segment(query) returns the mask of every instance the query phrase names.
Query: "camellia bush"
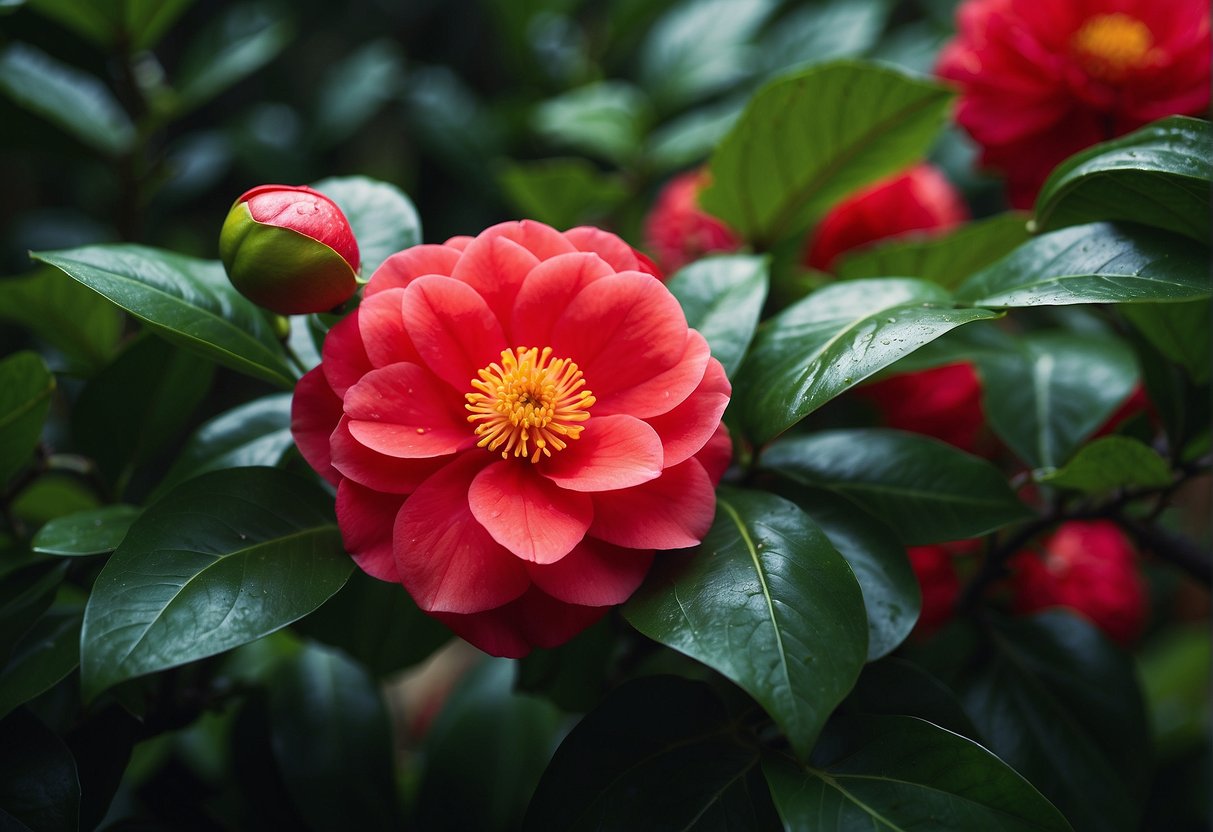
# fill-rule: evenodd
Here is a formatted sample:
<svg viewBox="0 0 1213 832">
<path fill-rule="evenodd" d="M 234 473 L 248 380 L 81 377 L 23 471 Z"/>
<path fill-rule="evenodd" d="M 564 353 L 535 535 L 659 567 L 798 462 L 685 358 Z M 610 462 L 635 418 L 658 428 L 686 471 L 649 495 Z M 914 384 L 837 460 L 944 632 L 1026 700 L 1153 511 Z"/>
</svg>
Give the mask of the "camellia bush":
<svg viewBox="0 0 1213 832">
<path fill-rule="evenodd" d="M 1199 830 L 1210 824 L 1210 241 L 1209 6 L 1197 1 L 715 0 L 432 4 L 82 3 L 24 0 L 0 8 L 6 199 L 0 314 L 0 821 L 3 829 L 836 830 Z"/>
</svg>

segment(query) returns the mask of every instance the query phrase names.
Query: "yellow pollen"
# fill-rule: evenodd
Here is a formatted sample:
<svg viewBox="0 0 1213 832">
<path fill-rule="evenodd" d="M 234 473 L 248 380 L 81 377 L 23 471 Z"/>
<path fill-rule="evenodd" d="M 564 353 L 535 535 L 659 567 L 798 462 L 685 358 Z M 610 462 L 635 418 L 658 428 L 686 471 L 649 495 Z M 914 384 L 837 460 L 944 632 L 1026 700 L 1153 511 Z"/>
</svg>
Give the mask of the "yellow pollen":
<svg viewBox="0 0 1213 832">
<path fill-rule="evenodd" d="M 1117 12 L 1090 17 L 1071 38 L 1071 48 L 1085 69 L 1092 75 L 1103 80 L 1114 81 L 1121 80 L 1132 72 L 1151 63 L 1154 59 L 1153 36 L 1149 28 L 1139 20 L 1124 13 Z"/>
<path fill-rule="evenodd" d="M 500 363 L 495 362 L 480 370 L 477 378 L 469 382 L 476 392 L 466 394 L 469 423 L 475 424 L 475 434 L 481 438 L 477 445 L 494 452 L 500 450 L 502 458 L 528 457 L 532 463 L 566 447 L 569 441 L 577 439 L 590 416 L 588 409 L 597 401 L 586 387 L 583 374 L 576 363 L 563 358 L 552 360 L 550 346 L 542 349 L 519 347 L 502 351 Z"/>
</svg>

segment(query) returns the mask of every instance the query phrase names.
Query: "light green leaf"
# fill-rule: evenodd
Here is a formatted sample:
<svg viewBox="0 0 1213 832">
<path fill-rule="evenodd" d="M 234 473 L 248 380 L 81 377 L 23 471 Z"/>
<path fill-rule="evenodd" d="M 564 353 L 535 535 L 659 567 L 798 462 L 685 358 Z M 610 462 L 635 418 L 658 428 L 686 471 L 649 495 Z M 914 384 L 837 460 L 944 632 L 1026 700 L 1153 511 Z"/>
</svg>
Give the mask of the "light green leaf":
<svg viewBox="0 0 1213 832">
<path fill-rule="evenodd" d="M 971 276 L 956 291 L 956 299 L 978 306 L 1011 307 L 1089 303 L 1176 302 L 1209 298 L 1212 293 L 1208 271 L 1209 250 L 1183 237 L 1143 226 L 1094 222 L 1051 232 L 1034 238 L 995 263 Z"/>
<path fill-rule="evenodd" d="M 498 175 L 498 180 L 506 196 L 521 215 L 563 229 L 574 227 L 609 211 L 627 198 L 628 190 L 618 176 L 604 173 L 587 160 L 579 158 L 562 158 L 526 163 L 508 163 Z"/>
<path fill-rule="evenodd" d="M 38 443 L 49 408 L 51 396 L 55 388 L 55 380 L 39 355 L 23 350 L 0 360 L 0 489 L 20 470 L 32 455 Z"/>
<path fill-rule="evenodd" d="M 332 498 L 308 481 L 273 468 L 243 468 L 213 472 L 182 484 L 144 512 L 100 573 L 86 609 L 82 638 L 82 687 L 88 699 L 121 681 L 220 653 L 273 632 L 317 608 L 344 584 L 354 564 L 344 553 L 333 515 Z"/>
<path fill-rule="evenodd" d="M 319 89 L 314 124 L 319 141 L 324 146 L 335 144 L 356 134 L 381 108 L 400 94 L 404 85 L 404 61 L 399 44 L 387 38 L 363 44 L 329 68 Z"/>
<path fill-rule="evenodd" d="M 59 556 L 83 556 L 108 553 L 117 548 L 142 509 L 137 506 L 118 504 L 76 513 L 53 519 L 40 529 L 31 542 L 31 547 L 34 551 Z"/>
<path fill-rule="evenodd" d="M 1100 438 L 1081 448 L 1065 466 L 1059 469 L 1043 469 L 1035 472 L 1035 480 L 1055 486 L 1093 494 L 1127 487 L 1156 488 L 1168 486 L 1173 481 L 1167 462 L 1155 451 L 1137 439 L 1121 436 L 1108 436 Z"/>
<path fill-rule="evenodd" d="M 682 269 L 669 279 L 667 286 L 683 307 L 689 326 L 699 331 L 709 343 L 712 353 L 722 364 L 728 375 L 732 376 L 740 365 L 752 338 L 769 288 L 769 258 L 739 255 L 727 255 L 702 259 Z"/>
<path fill-rule="evenodd" d="M 875 64 L 842 61 L 816 67 L 772 81 L 756 93 L 737 124 L 721 142 L 711 160 L 712 183 L 700 200 L 705 210 L 723 219 L 746 239 L 763 248 L 800 231 L 852 191 L 902 169 L 923 156 L 943 124 L 952 94 L 942 87 Z"/>
<path fill-rule="evenodd" d="M 384 260 L 392 254 L 421 243 L 421 222 L 413 203 L 399 188 L 388 183 L 361 176 L 327 178 L 316 183 L 312 186 L 335 201 L 348 219 L 357 239 L 361 258 L 361 275 L 367 280 Z"/>
<path fill-rule="evenodd" d="M 225 366 L 283 387 L 293 387 L 296 376 L 263 312 L 232 287 L 220 263 L 138 245 L 120 244 L 91 246 L 59 251 L 33 253 L 34 259 L 55 266 L 148 324 L 154 331 L 183 348 L 209 358 Z"/>
<path fill-rule="evenodd" d="M 666 556 L 623 610 L 628 621 L 644 634 L 713 668 L 741 686 L 763 706 L 787 736 L 797 755 L 807 757 L 825 720 L 852 687 L 867 656 L 868 625 L 862 593 L 849 566 L 814 522 L 794 504 L 769 493 L 728 489 L 720 492 L 715 522 L 700 547 L 687 557 Z"/>
<path fill-rule="evenodd" d="M 809 5 L 794 9 L 769 28 L 760 43 L 757 57 L 766 73 L 773 74 L 841 58 L 861 55 L 873 47 L 885 25 L 890 9 L 888 0 L 828 0 L 823 3 Z M 897 271 L 884 274 L 902 274 Z"/>
<path fill-rule="evenodd" d="M 92 148 L 113 157 L 129 151 L 135 139 L 135 129 L 130 119 L 108 88 L 99 80 L 31 46 L 20 43 L 11 43 L 0 50 L 0 90 L 20 106 L 52 122 Z"/>
<path fill-rule="evenodd" d="M 96 373 L 114 357 L 123 329 L 123 315 L 117 307 L 59 271 L 49 267 L 43 267 L 21 277 L 0 280 L 0 319 L 25 327 L 42 340 L 63 352 L 72 363 L 73 368 L 88 374 Z"/>
<path fill-rule="evenodd" d="M 230 7 L 210 22 L 188 46 L 179 73 L 177 109 L 179 114 L 193 109 L 205 103 L 242 79 L 256 72 L 279 55 L 293 37 L 293 26 L 271 5 L 259 3 L 248 3 Z"/>
<path fill-rule="evenodd" d="M 640 90 L 622 81 L 601 81 L 572 90 L 539 105 L 532 115 L 532 128 L 554 145 L 575 150 L 619 164 L 625 163 L 637 153 L 651 117 L 647 99 Z"/>
</svg>

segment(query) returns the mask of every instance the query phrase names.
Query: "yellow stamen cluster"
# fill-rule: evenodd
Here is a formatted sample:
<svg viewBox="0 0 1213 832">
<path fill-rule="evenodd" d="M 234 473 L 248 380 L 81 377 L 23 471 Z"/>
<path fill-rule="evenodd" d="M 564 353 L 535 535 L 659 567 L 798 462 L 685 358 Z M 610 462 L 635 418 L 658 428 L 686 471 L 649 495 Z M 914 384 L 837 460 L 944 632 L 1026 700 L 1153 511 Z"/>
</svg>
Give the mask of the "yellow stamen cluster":
<svg viewBox="0 0 1213 832">
<path fill-rule="evenodd" d="M 1071 47 L 1087 71 L 1099 78 L 1111 81 L 1121 80 L 1132 72 L 1150 63 L 1153 59 L 1153 36 L 1149 28 L 1141 21 L 1127 14 L 1118 12 L 1090 17 L 1072 37 Z"/>
<path fill-rule="evenodd" d="M 519 347 L 502 351 L 500 363 L 494 362 L 478 372 L 478 377 L 470 382 L 476 392 L 466 394 L 469 423 L 476 424 L 475 434 L 481 438 L 477 445 L 494 452 L 500 450 L 502 457 L 528 457 L 532 463 L 567 447 L 567 442 L 578 438 L 590 416 L 588 409 L 597 401 L 589 390 L 583 389 L 586 383 L 577 364 L 567 359 L 551 359 L 552 350 L 549 346 L 542 349 Z"/>
</svg>

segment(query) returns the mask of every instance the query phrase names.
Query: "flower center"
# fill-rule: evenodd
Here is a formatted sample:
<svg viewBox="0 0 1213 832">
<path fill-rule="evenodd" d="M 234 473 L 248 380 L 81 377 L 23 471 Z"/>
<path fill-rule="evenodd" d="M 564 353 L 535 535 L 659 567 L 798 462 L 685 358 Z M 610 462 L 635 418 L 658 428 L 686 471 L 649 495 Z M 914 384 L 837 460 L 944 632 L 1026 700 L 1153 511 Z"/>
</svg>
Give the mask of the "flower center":
<svg viewBox="0 0 1213 832">
<path fill-rule="evenodd" d="M 1122 12 L 1092 16 L 1071 38 L 1071 48 L 1086 71 L 1097 78 L 1113 81 L 1121 80 L 1133 71 L 1149 63 L 1153 55 L 1153 37 L 1149 28 L 1139 20 Z"/>
<path fill-rule="evenodd" d="M 466 394 L 469 423 L 476 424 L 475 434 L 481 438 L 477 445 L 494 452 L 500 449 L 502 458 L 529 456 L 531 463 L 567 447 L 567 442 L 578 438 L 590 416 L 588 409 L 597 401 L 589 390 L 583 389 L 586 383 L 577 364 L 565 358 L 551 359 L 552 350 L 549 346 L 542 349 L 521 347 L 502 351 L 500 363 L 494 362 L 478 372 L 478 377 L 470 382 L 476 392 Z"/>
</svg>

